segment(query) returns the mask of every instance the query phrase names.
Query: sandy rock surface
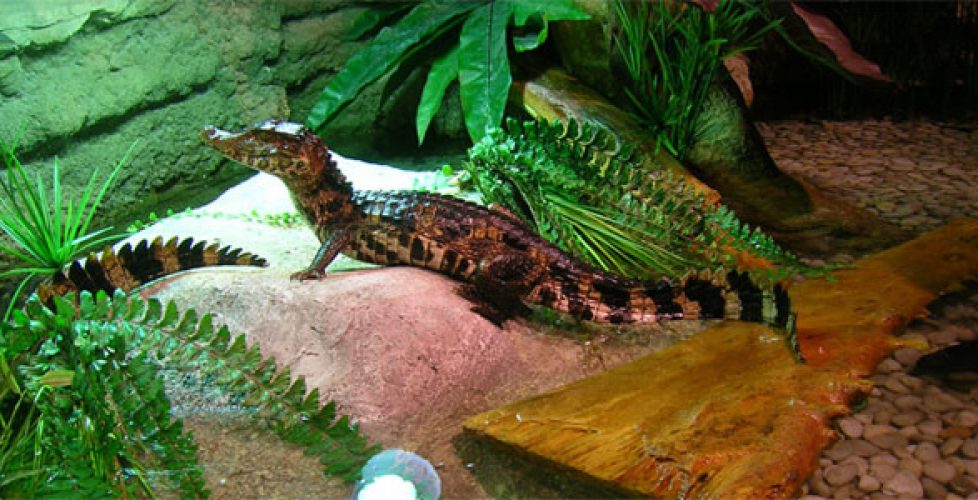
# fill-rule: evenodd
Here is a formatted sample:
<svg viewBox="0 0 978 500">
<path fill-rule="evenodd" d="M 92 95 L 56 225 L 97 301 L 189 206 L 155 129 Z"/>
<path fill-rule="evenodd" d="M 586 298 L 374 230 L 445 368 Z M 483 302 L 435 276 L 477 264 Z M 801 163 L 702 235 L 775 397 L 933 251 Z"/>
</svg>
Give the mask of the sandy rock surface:
<svg viewBox="0 0 978 500">
<path fill-rule="evenodd" d="M 335 400 L 339 413 L 351 416 L 372 441 L 417 452 L 438 466 L 445 494 L 455 497 L 486 496 L 484 491 L 458 457 L 452 442 L 465 418 L 517 399 L 529 397 L 647 353 L 650 347 L 588 344 L 567 338 L 539 333 L 522 321 L 510 321 L 501 329 L 470 310 L 472 304 L 457 293 L 458 282 L 428 271 L 406 267 L 336 272 L 359 264 L 343 256 L 330 267 L 326 279 L 301 283 L 289 280 L 289 274 L 307 265 L 320 244 L 305 226 L 264 224 L 264 216 L 293 211 L 286 189 L 276 178 L 260 174 L 194 213 L 170 218 L 133 236 L 130 240 L 174 235 L 189 236 L 244 248 L 269 259 L 269 268 L 215 268 L 190 271 L 151 286 L 142 293 L 212 314 L 217 324 L 227 324 L 233 333 L 240 333 L 297 375 L 305 376 L 307 387 L 319 389 L 324 401 Z M 210 486 L 216 498 L 275 496 L 287 498 L 347 496 L 351 487 L 322 476 L 318 463 L 239 418 L 230 398 L 188 375 L 170 375 L 168 389 L 177 414 L 185 417 L 200 444 Z M 338 158 L 341 167 L 357 188 L 410 188 L 419 174 Z"/>
</svg>

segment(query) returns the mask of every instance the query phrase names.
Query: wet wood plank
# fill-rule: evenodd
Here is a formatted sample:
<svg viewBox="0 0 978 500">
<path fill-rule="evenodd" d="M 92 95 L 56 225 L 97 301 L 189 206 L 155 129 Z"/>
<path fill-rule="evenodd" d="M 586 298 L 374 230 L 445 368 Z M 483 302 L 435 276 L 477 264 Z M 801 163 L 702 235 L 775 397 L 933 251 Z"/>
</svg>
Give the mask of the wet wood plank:
<svg viewBox="0 0 978 500">
<path fill-rule="evenodd" d="M 772 331 L 759 325 L 736 322 L 723 323 L 687 341 L 596 376 L 472 417 L 465 422 L 466 430 L 629 493 L 673 497 L 680 495 L 737 498 L 786 497 L 794 493 L 816 465 L 819 451 L 831 441 L 830 419 L 849 412 L 847 403 L 872 386 L 865 378 L 898 343 L 893 333 L 911 319 L 923 314 L 927 303 L 962 280 L 978 278 L 978 220 L 961 220 L 887 251 L 860 260 L 851 268 L 835 272 L 836 281 L 808 280 L 789 289 L 798 314 L 799 339 L 808 364 L 795 364 L 781 339 Z"/>
</svg>

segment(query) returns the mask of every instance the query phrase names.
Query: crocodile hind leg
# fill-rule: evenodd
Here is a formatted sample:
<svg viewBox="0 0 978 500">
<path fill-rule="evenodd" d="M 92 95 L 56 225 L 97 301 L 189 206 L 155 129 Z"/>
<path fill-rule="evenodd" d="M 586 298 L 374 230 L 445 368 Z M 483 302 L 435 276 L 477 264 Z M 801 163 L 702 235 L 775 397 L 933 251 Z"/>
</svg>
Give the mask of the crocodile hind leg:
<svg viewBox="0 0 978 500">
<path fill-rule="evenodd" d="M 326 269 L 339 253 L 351 241 L 351 231 L 345 228 L 334 230 L 326 235 L 322 244 L 312 262 L 306 269 L 291 274 L 290 279 L 294 280 L 303 281 L 313 279 L 323 279 L 326 275 Z"/>
<path fill-rule="evenodd" d="M 529 311 L 523 299 L 544 273 L 545 269 L 537 260 L 522 252 L 507 252 L 481 261 L 471 285 L 462 291 L 463 295 L 477 303 L 472 310 L 499 326 L 507 320 Z"/>
</svg>

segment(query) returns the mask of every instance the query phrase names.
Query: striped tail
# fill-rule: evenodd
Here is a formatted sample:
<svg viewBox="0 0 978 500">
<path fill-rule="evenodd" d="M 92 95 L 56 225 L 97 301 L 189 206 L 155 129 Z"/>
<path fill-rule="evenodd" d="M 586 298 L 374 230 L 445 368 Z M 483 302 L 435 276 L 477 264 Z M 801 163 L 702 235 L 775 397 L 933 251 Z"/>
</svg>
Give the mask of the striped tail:
<svg viewBox="0 0 978 500">
<path fill-rule="evenodd" d="M 128 243 L 116 251 L 107 246 L 100 254 L 91 253 L 84 261 L 76 261 L 52 277 L 51 281 L 38 286 L 38 295 L 46 303 L 54 296 L 62 296 L 70 292 L 87 291 L 94 293 L 100 290 L 110 294 L 119 289 L 127 292 L 156 279 L 185 270 L 203 267 L 227 265 L 268 266 L 265 259 L 229 246 L 221 247 L 215 243 L 209 245 L 204 241 L 196 242 L 191 238 L 180 240 L 175 237 L 164 243 L 161 236 L 152 241 L 142 240 L 134 247 Z"/>
</svg>

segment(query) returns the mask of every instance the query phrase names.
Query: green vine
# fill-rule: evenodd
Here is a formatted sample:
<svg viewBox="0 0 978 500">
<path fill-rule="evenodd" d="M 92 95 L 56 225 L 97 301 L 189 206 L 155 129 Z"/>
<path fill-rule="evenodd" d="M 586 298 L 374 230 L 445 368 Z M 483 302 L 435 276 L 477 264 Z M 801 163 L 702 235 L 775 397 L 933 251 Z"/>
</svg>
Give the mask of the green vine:
<svg viewBox="0 0 978 500">
<path fill-rule="evenodd" d="M 3 416 L 4 460 L 0 476 L 1 496 L 64 495 L 95 497 L 140 494 L 152 497 L 160 477 L 177 487 L 183 496 L 207 496 L 194 440 L 183 429 L 182 420 L 174 418 L 153 358 L 166 359 L 170 365 L 212 375 L 227 389 L 250 394 L 243 402 L 286 441 L 306 447 L 306 453 L 318 457 L 328 472 L 352 482 L 376 447 L 369 446 L 346 416 L 337 418 L 333 402 L 321 406 L 317 389 L 307 392 L 303 377 L 292 378 L 288 369 L 280 369 L 272 358 L 263 357 L 257 346 L 246 346 L 243 336 L 232 336 L 226 327 L 215 328 L 210 314 L 199 317 L 192 309 L 180 314 L 175 304 L 142 299 L 118 291 L 112 296 L 82 292 L 75 302 L 75 296 L 55 297 L 51 309 L 34 296 L 1 327 L 0 352 L 9 376 L 4 379 L 4 402 L 17 399 L 17 411 Z M 28 413 L 19 408 L 27 400 L 32 408 Z"/>
</svg>

